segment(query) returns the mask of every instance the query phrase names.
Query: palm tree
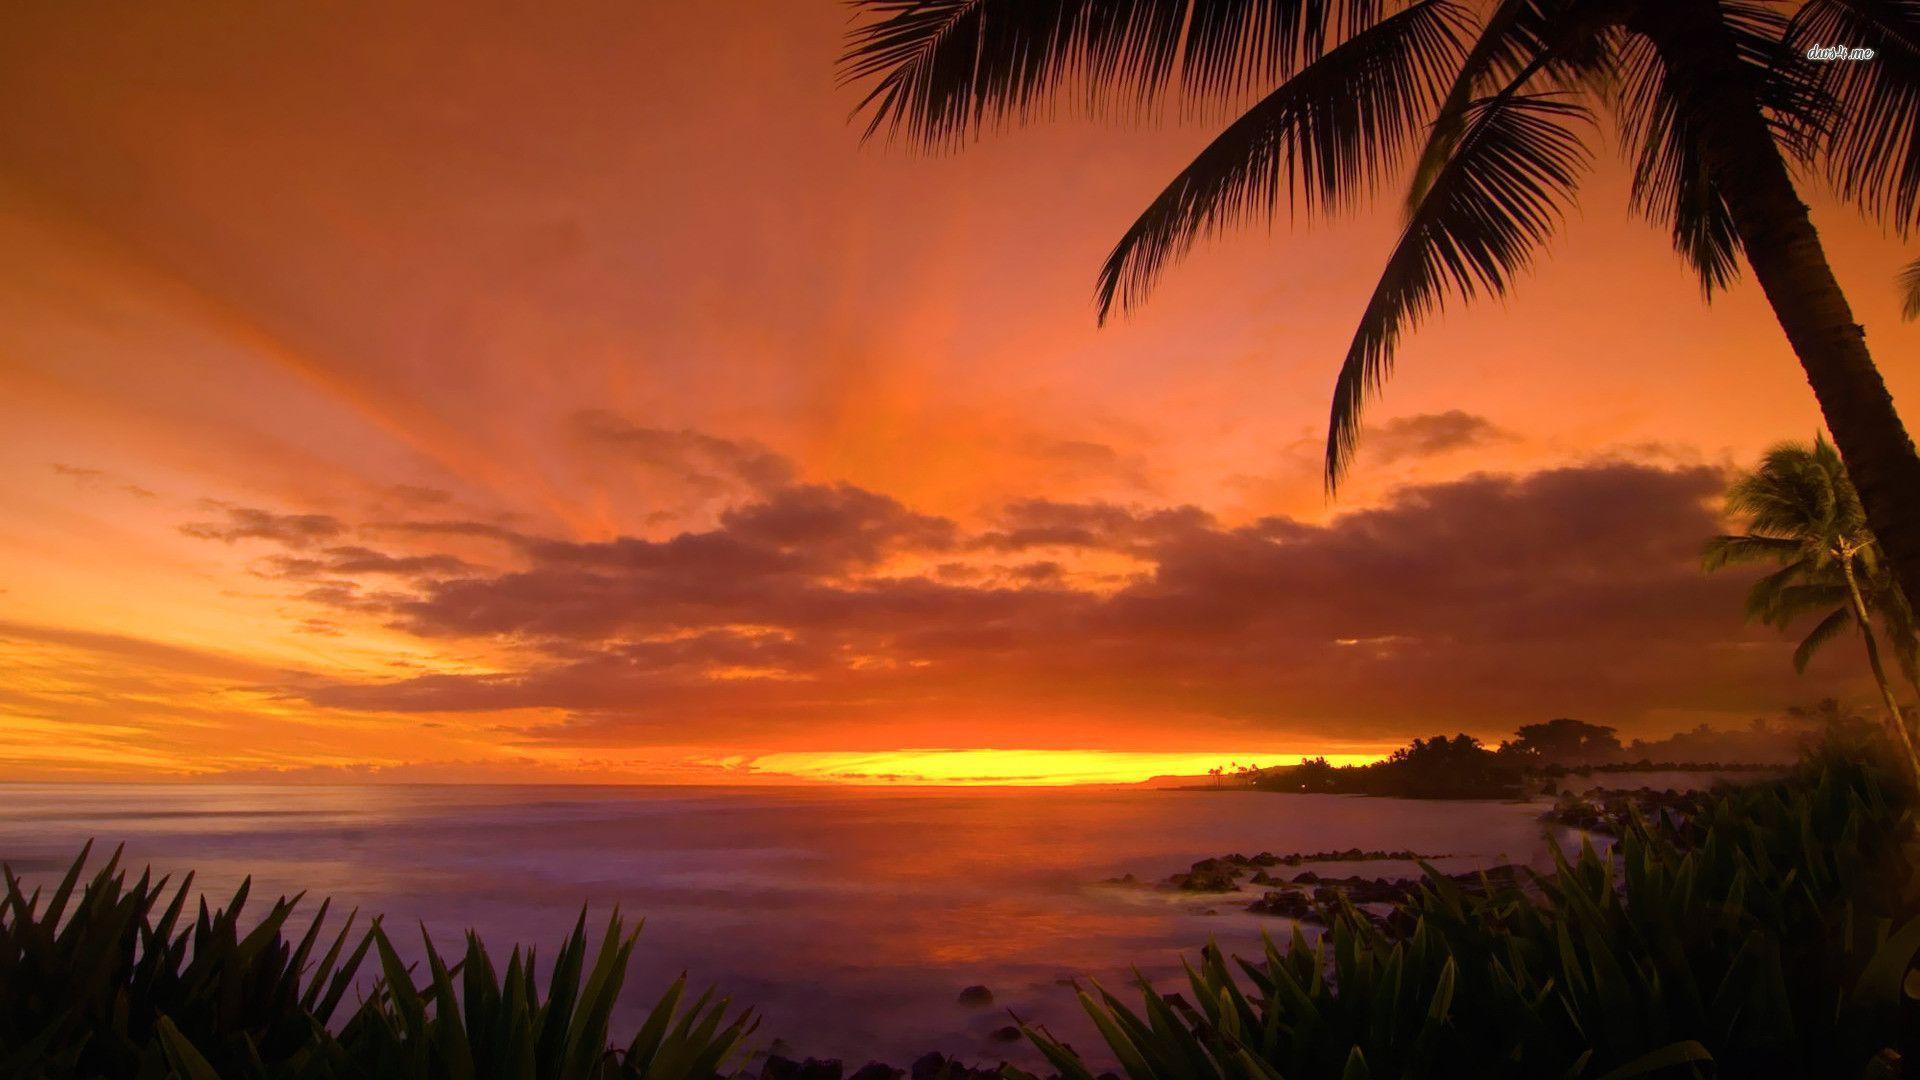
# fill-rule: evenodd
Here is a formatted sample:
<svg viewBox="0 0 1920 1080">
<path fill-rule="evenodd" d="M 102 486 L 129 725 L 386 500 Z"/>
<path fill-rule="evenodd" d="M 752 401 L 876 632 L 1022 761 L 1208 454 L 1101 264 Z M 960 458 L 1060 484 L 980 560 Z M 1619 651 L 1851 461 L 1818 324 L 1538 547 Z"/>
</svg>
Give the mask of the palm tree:
<svg viewBox="0 0 1920 1080">
<path fill-rule="evenodd" d="M 1902 313 L 1904 318 L 1909 321 L 1920 319 L 1920 258 L 1904 267 L 1898 276 L 1897 283 L 1902 295 L 1903 308 Z"/>
<path fill-rule="evenodd" d="M 1905 597 L 1920 605 L 1920 462 L 1795 187 L 1789 163 L 1824 170 L 1836 190 L 1903 234 L 1920 220 L 1920 0 L 852 0 L 868 16 L 854 25 L 841 66 L 847 80 L 866 84 L 867 130 L 928 147 L 947 147 L 1040 113 L 1063 96 L 1098 111 L 1148 117 L 1173 100 L 1186 109 L 1246 106 L 1125 231 L 1097 278 L 1100 318 L 1143 301 L 1164 269 L 1203 235 L 1276 214 L 1282 205 L 1312 213 L 1347 207 L 1398 173 L 1407 179 L 1404 229 L 1365 308 L 1334 385 L 1325 469 L 1331 491 L 1356 450 L 1363 407 L 1389 376 L 1398 339 L 1450 300 L 1504 292 L 1555 228 L 1586 166 L 1598 111 L 1611 111 L 1633 164 L 1634 208 L 1664 224 L 1709 297 L 1735 278 L 1743 254 L 1799 359 L 1860 494 L 1868 519 Z M 1808 47 L 1838 43 L 1876 51 L 1872 61 L 1811 62 Z"/>
<path fill-rule="evenodd" d="M 1858 497 L 1837 451 L 1825 438 L 1817 436 L 1812 444 L 1785 441 L 1769 450 L 1756 470 L 1736 478 L 1726 494 L 1727 515 L 1747 522 L 1745 534 L 1717 536 L 1706 544 L 1704 566 L 1713 571 L 1735 563 L 1776 562 L 1780 568 L 1757 581 L 1747 596 L 1747 617 L 1783 628 L 1809 613 L 1821 616 L 1792 654 L 1796 670 L 1803 670 L 1815 652 L 1851 629 L 1860 633 L 1869 665 L 1886 708 L 1888 724 L 1908 753 L 1916 775 L 1920 779 L 1920 751 L 1884 669 L 1872 617 L 1876 610 L 1911 682 L 1915 676 L 1912 612 L 1888 582 Z"/>
</svg>

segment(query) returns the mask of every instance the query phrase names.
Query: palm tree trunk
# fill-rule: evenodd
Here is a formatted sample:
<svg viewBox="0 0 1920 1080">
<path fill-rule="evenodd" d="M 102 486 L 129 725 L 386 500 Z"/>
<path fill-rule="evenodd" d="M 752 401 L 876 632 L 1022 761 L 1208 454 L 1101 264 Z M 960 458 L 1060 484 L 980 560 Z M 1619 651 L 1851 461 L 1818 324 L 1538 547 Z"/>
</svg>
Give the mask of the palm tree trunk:
<svg viewBox="0 0 1920 1080">
<path fill-rule="evenodd" d="M 1915 737 L 1893 692 L 1881 659 L 1876 639 L 1862 594 L 1859 588 L 1851 553 L 1839 559 L 1848 591 L 1850 611 L 1862 634 L 1870 667 L 1888 712 L 1888 720 L 1900 744 L 1906 752 L 1916 780 L 1920 783 L 1920 750 L 1916 749 Z"/>
<path fill-rule="evenodd" d="M 1646 35 L 1669 69 L 1691 68 L 1687 118 L 1700 134 L 1700 151 L 1728 208 L 1750 266 L 1800 362 L 1862 502 L 1870 525 L 1908 601 L 1920 610 L 1920 459 L 1866 346 L 1864 329 L 1857 324 L 1757 101 L 1751 70 L 1738 62 L 1717 3 L 1707 0 L 1646 0 L 1628 21 L 1629 29 Z"/>
</svg>

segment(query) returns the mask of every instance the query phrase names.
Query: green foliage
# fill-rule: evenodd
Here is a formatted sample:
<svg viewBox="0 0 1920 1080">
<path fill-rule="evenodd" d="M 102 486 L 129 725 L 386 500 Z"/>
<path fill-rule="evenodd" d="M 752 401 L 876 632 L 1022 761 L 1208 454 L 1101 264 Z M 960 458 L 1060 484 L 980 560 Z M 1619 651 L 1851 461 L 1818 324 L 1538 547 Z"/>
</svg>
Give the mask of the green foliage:
<svg viewBox="0 0 1920 1080">
<path fill-rule="evenodd" d="M 1191 996 L 1162 996 L 1142 983 L 1142 1012 L 1099 988 L 1080 999 L 1129 1077 L 1624 1077 L 1650 1075 L 1859 1076 L 1897 1033 L 1901 981 L 1920 946 L 1920 909 L 1909 795 L 1878 769 L 1826 750 L 1787 781 L 1725 790 L 1693 821 L 1636 819 L 1616 850 L 1556 854 L 1556 870 L 1519 885 L 1486 880 L 1468 890 L 1434 870 L 1404 907 L 1411 932 L 1397 937 L 1350 908 L 1338 913 L 1329 932 L 1310 944 L 1297 927 L 1285 948 L 1269 941 L 1261 958 L 1230 962 L 1212 945 L 1188 973 Z M 1096 1070 L 1042 1028 L 1026 1034 L 1063 1076 L 1085 1080 Z"/>
<path fill-rule="evenodd" d="M 728 1018 L 729 1002 L 707 993 L 686 1005 L 684 974 L 657 1002 L 633 1039 L 623 1047 L 608 1046 L 609 1025 L 637 936 L 614 914 L 589 965 L 585 913 L 560 948 L 542 996 L 533 952 L 513 948 L 502 976 L 479 940 L 469 933 L 465 954 L 450 968 L 426 939 L 426 980 L 419 986 L 377 920 L 355 939 L 351 915 L 316 958 L 329 905 L 324 903 L 298 942 L 281 935 L 302 897 L 279 900 L 242 936 L 238 925 L 251 885 L 244 882 L 224 908 L 210 912 L 203 899 L 191 928 L 181 925 L 193 877 L 173 888 L 145 873 L 129 884 L 118 853 L 81 886 L 89 850 L 84 849 L 52 894 L 27 893 L 9 869 L 0 910 L 0 1076 L 296 1080 L 375 1077 L 427 1080 L 678 1080 L 716 1076 L 755 1028 L 750 1011 Z M 366 996 L 335 1033 L 330 1023 L 369 954 L 380 968 Z"/>
<path fill-rule="evenodd" d="M 422 930 L 429 979 L 419 989 L 383 931 L 376 927 L 372 935 L 384 973 L 382 984 L 342 1031 L 339 1042 L 351 1059 L 379 1076 L 442 1077 L 452 1080 L 604 1080 L 704 1078 L 716 1075 L 757 1025 L 749 1011 L 727 1019 L 729 1002 L 708 992 L 681 1010 L 687 980 L 683 974 L 657 1003 L 625 1049 L 607 1046 L 609 1023 L 638 933 L 627 934 L 616 911 L 589 965 L 584 912 L 556 957 L 544 1001 L 537 985 L 534 954 L 513 948 L 501 977 L 479 937 L 467 934 L 465 956 L 450 969 Z"/>
<path fill-rule="evenodd" d="M 27 894 L 8 869 L 5 902 L 0 904 L 0 1049 L 0 1076 L 165 1076 L 170 1046 L 192 1047 L 200 1064 L 225 1075 L 278 1067 L 296 1071 L 309 1058 L 315 1034 L 336 1011 L 369 944 L 366 937 L 349 950 L 351 915 L 317 961 L 312 957 L 327 917 L 325 903 L 300 941 L 290 944 L 280 933 L 301 898 L 281 899 L 242 937 L 238 924 L 250 890 L 244 882 L 224 909 L 209 912 L 203 899 L 190 926 L 183 924 L 193 875 L 174 887 L 145 873 L 129 884 L 118 850 L 76 893 L 88 854 L 85 848 L 51 895 Z"/>
<path fill-rule="evenodd" d="M 1745 521 L 1747 533 L 1714 537 L 1704 549 L 1704 566 L 1713 571 L 1736 563 L 1773 562 L 1779 568 L 1755 581 L 1747 597 L 1747 617 L 1783 629 L 1807 617 L 1814 622 L 1792 655 L 1796 670 L 1804 670 L 1815 652 L 1852 630 L 1858 633 L 1887 710 L 1889 725 L 1912 750 L 1913 736 L 1881 662 L 1876 633 L 1883 635 L 1909 685 L 1920 690 L 1920 625 L 1871 532 L 1857 492 L 1835 447 L 1818 435 L 1812 443 L 1783 442 L 1769 449 L 1756 470 L 1738 476 L 1726 492 L 1727 515 Z M 1920 775 L 1920 752 L 1911 755 L 1915 772 Z"/>
</svg>

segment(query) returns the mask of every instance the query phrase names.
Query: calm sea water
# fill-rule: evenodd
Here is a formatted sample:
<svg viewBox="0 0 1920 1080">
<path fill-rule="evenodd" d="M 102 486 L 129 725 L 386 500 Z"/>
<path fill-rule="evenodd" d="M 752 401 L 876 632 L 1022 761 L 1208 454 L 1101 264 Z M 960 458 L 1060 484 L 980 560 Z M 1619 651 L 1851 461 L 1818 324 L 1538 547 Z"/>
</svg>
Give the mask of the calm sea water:
<svg viewBox="0 0 1920 1080">
<path fill-rule="evenodd" d="M 1177 976 L 1180 958 L 1213 937 L 1231 952 L 1256 949 L 1262 929 L 1284 936 L 1287 922 L 1247 914 L 1231 900 L 1100 884 L 1126 872 L 1156 880 L 1208 855 L 1354 848 L 1427 851 L 1448 871 L 1511 861 L 1542 863 L 1548 856 L 1537 803 L 1421 802 L 1351 797 L 1121 789 L 748 789 L 503 787 L 249 787 L 0 785 L 0 857 L 33 881 L 58 874 L 85 840 L 126 845 L 128 860 L 174 875 L 190 869 L 217 901 L 251 873 L 257 898 L 300 892 L 386 915 L 389 928 L 410 944 L 422 922 L 445 951 L 457 951 L 464 929 L 474 928 L 504 956 L 508 942 L 536 943 L 549 953 L 586 903 L 592 924 L 614 908 L 647 919 L 629 981 L 627 1031 L 649 997 L 682 970 L 762 1012 L 761 1046 L 778 1036 L 797 1054 L 906 1062 L 934 1048 L 976 1061 L 1026 1060 L 1025 1048 L 991 1041 L 1013 1012 L 1090 1046 L 1068 982 L 1090 976 L 1117 987 L 1135 965 L 1154 978 Z M 955 997 L 973 983 L 994 991 L 992 1008 L 962 1007 Z M 1350 864 L 1334 872 L 1400 874 L 1404 865 Z"/>
</svg>

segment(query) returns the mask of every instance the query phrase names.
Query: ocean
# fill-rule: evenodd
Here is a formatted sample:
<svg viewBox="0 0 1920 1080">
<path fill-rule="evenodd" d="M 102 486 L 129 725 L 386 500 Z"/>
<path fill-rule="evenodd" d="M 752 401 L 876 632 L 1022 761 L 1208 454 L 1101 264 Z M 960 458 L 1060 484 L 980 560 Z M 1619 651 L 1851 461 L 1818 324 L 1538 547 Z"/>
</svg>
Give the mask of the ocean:
<svg viewBox="0 0 1920 1080">
<path fill-rule="evenodd" d="M 872 1058 L 903 1066 L 932 1049 L 975 1062 L 1034 1061 L 1028 1047 L 993 1039 L 1014 1017 L 1043 1023 L 1086 1049 L 1097 1042 L 1074 1002 L 1074 980 L 1122 988 L 1135 968 L 1157 981 L 1178 976 L 1180 959 L 1213 938 L 1230 953 L 1257 951 L 1262 931 L 1286 936 L 1287 921 L 1245 913 L 1242 900 L 1103 883 L 1126 873 L 1153 882 L 1209 855 L 1360 848 L 1428 852 L 1446 872 L 1508 862 L 1548 863 L 1548 846 L 1538 815 L 1547 802 L 1431 802 L 1359 797 L 1123 788 L 958 789 L 425 786 L 39 785 L 0 785 L 0 856 L 32 884 L 55 878 L 89 837 L 98 856 L 123 843 L 127 862 L 177 876 L 189 870 L 216 904 L 249 874 L 256 903 L 306 890 L 306 912 L 331 895 L 337 912 L 381 913 L 398 942 L 415 953 L 422 925 L 443 953 L 460 951 L 463 931 L 474 928 L 502 960 L 510 943 L 536 944 L 547 956 L 586 905 L 590 926 L 601 926 L 613 909 L 645 921 L 619 1022 L 629 1035 L 648 1002 L 681 970 L 764 1016 L 756 1044 L 798 1056 L 842 1057 L 851 1069 Z M 1330 872 L 1401 875 L 1406 864 L 1339 864 Z M 959 991 L 980 984 L 992 990 L 992 1006 L 962 1006 Z"/>
</svg>

